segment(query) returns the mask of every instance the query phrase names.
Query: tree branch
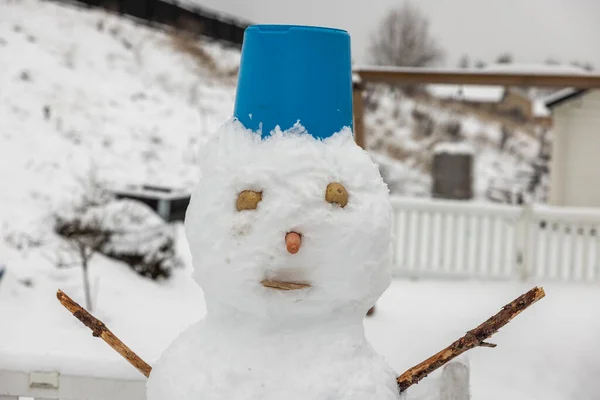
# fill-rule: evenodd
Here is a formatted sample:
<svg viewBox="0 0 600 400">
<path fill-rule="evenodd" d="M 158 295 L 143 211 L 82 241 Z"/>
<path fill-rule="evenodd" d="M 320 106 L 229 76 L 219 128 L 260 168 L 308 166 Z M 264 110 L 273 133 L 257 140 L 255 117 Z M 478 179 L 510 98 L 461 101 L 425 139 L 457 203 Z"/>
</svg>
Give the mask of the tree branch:
<svg viewBox="0 0 600 400">
<path fill-rule="evenodd" d="M 149 377 L 152 367 L 144 361 L 128 347 L 115 336 L 106 326 L 102 321 L 98 320 L 62 291 L 58 289 L 57 297 L 61 304 L 66 308 L 79 320 L 86 326 L 92 330 L 94 337 L 99 337 L 103 340 L 123 357 L 140 372 L 147 377 Z"/>
<path fill-rule="evenodd" d="M 543 288 L 535 287 L 503 307 L 501 311 L 496 314 L 474 329 L 469 331 L 462 337 L 436 354 L 405 372 L 397 378 L 398 387 L 401 394 L 410 386 L 417 383 L 435 370 L 466 351 L 475 347 L 495 347 L 496 345 L 486 342 L 485 341 L 524 310 L 545 296 Z"/>
</svg>

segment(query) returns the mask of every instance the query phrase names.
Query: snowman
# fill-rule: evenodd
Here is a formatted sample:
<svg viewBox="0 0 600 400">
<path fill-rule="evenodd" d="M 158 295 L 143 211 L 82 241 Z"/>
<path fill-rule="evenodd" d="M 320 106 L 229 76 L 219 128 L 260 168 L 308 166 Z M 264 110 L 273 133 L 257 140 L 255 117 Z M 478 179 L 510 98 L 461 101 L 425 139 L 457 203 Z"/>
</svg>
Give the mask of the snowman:
<svg viewBox="0 0 600 400">
<path fill-rule="evenodd" d="M 350 46 L 349 34 L 341 30 L 299 26 L 256 25 L 245 31 L 234 116 L 202 147 L 200 168 L 202 175 L 188 207 L 185 226 L 194 268 L 193 277 L 204 291 L 207 315 L 180 334 L 155 363 L 147 383 L 147 400 L 386 400 L 399 399 L 395 373 L 365 339 L 363 317 L 390 284 L 391 242 L 391 210 L 387 188 L 371 158 L 353 141 Z"/>
</svg>

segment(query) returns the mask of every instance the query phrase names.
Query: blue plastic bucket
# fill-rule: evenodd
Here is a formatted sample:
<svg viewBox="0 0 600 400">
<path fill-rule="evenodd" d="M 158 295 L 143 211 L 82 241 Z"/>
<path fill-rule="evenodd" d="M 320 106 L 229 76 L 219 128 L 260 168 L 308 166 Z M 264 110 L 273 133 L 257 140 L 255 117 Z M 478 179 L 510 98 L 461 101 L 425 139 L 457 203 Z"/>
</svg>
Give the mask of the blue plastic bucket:
<svg viewBox="0 0 600 400">
<path fill-rule="evenodd" d="M 319 27 L 288 25 L 253 25 L 246 29 L 244 36 L 234 112 L 234 116 L 247 128 L 257 132 L 262 127 L 262 137 L 266 137 L 278 125 L 284 131 L 299 121 L 316 138 L 326 138 L 346 127 L 352 128 L 352 81 L 350 39 L 349 34 L 343 30 Z"/>
</svg>

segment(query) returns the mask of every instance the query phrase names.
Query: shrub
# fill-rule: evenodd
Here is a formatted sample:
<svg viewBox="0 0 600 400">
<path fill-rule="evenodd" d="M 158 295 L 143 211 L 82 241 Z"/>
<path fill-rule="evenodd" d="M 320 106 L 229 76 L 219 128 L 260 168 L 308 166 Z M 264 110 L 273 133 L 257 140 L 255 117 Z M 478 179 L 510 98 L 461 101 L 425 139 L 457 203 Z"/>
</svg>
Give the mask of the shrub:
<svg viewBox="0 0 600 400">
<path fill-rule="evenodd" d="M 153 279 L 168 278 L 174 269 L 181 264 L 176 254 L 174 233 L 171 227 L 167 224 L 148 206 L 140 202 L 132 200 L 113 200 L 102 204 L 93 204 L 86 207 L 75 208 L 55 215 L 55 231 L 61 236 L 67 239 L 76 240 L 83 237 L 90 238 L 95 238 L 93 250 L 101 253 L 111 258 L 124 262 L 140 275 Z"/>
</svg>

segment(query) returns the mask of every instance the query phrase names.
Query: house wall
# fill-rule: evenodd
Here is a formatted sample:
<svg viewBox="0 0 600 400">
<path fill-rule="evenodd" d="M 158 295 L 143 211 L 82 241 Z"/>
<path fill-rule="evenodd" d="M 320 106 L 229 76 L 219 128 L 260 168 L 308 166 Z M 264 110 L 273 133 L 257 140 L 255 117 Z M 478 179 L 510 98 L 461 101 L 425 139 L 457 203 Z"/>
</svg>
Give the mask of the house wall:
<svg viewBox="0 0 600 400">
<path fill-rule="evenodd" d="M 567 206 L 600 207 L 600 91 L 595 90 L 586 93 L 580 97 L 556 106 L 553 111 L 554 120 L 552 157 L 550 175 L 550 191 L 549 202 L 554 205 Z"/>
</svg>

